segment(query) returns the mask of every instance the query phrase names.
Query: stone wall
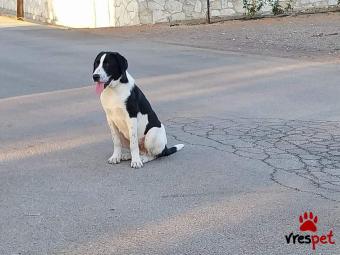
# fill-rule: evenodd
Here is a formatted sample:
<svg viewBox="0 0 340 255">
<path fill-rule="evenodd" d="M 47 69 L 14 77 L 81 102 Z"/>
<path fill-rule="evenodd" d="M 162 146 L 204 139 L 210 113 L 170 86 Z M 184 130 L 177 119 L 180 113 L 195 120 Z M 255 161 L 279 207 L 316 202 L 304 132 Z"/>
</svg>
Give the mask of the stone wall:
<svg viewBox="0 0 340 255">
<path fill-rule="evenodd" d="M 118 0 L 115 4 L 116 11 L 115 14 L 115 26 L 119 26 L 143 24 L 152 24 L 165 22 L 188 21 L 202 19 L 206 19 L 207 7 L 207 0 Z M 246 11 L 243 7 L 243 0 L 210 0 L 210 8 L 211 18 L 240 17 L 245 15 Z M 339 0 L 284 0 L 279 2 L 283 9 L 290 4 L 293 11 L 301 11 L 316 8 L 327 8 L 337 6 Z M 261 9 L 258 14 L 272 14 L 272 6 L 267 2 Z"/>
<path fill-rule="evenodd" d="M 132 25 L 143 24 L 152 24 L 164 22 L 169 22 L 187 20 L 201 19 L 206 17 L 206 0 L 134 0 L 117 0 L 115 3 L 115 25 L 118 26 Z"/>
<path fill-rule="evenodd" d="M 140 24 L 146 24 L 163 22 L 184 21 L 188 21 L 198 19 L 205 19 L 207 10 L 207 0 L 139 0 L 139 8 Z M 246 11 L 243 7 L 243 0 L 210 0 L 210 12 L 211 18 L 236 17 L 240 17 L 245 15 Z M 290 4 L 293 11 L 302 11 L 307 9 L 335 7 L 338 3 L 338 0 L 284 0 L 279 2 L 283 9 Z M 272 7 L 267 0 L 267 3 L 261 9 L 258 14 L 272 14 Z M 134 2 L 138 0 L 130 0 Z"/>
<path fill-rule="evenodd" d="M 115 26 L 121 26 L 138 25 L 142 23 L 140 23 L 139 12 L 139 4 L 137 0 L 116 0 L 114 1 L 115 15 L 114 19 L 115 21 Z"/>
<path fill-rule="evenodd" d="M 124 26 L 144 24 L 152 24 L 164 22 L 190 21 L 194 20 L 205 19 L 207 11 L 207 0 L 24 0 L 25 17 L 71 27 L 95 27 L 118 26 Z M 243 0 L 210 0 L 210 8 L 211 18 L 242 17 L 246 12 L 243 6 Z M 283 0 L 279 2 L 283 9 L 289 4 L 293 7 L 293 11 L 302 11 L 308 9 L 334 7 L 338 5 L 338 0 Z M 15 12 L 16 10 L 16 0 L 0 0 L 0 9 Z M 258 14 L 272 14 L 272 9 L 271 4 L 267 3 L 261 9 Z"/>
<path fill-rule="evenodd" d="M 321 8 L 338 6 L 338 0 L 298 0 L 294 2 L 294 9 L 296 10 L 300 10 L 317 8 Z"/>
<path fill-rule="evenodd" d="M 187 20 L 200 19 L 204 18 L 206 15 L 207 5 L 205 0 L 139 0 L 140 12 L 140 20 L 142 24 L 151 23 L 167 22 Z"/>
<path fill-rule="evenodd" d="M 49 6 L 50 5 L 51 5 L 52 0 L 24 0 L 24 9 L 25 15 L 29 18 L 37 20 L 46 20 L 50 19 Z M 6 10 L 11 13 L 16 13 L 17 1 L 15 0 L 0 0 L 0 9 Z"/>
</svg>

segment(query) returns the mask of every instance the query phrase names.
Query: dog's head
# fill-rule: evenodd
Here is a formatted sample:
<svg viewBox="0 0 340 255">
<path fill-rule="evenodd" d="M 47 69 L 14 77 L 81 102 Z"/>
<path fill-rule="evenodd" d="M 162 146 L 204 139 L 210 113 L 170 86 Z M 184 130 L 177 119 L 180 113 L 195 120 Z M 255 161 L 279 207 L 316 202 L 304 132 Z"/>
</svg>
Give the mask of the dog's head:
<svg viewBox="0 0 340 255">
<path fill-rule="evenodd" d="M 103 84 L 105 89 L 112 81 L 118 81 L 121 83 L 128 83 L 127 74 L 126 76 L 126 71 L 128 67 L 128 62 L 123 56 L 116 52 L 100 52 L 97 56 L 94 61 L 93 76 L 93 80 L 98 84 Z"/>
</svg>

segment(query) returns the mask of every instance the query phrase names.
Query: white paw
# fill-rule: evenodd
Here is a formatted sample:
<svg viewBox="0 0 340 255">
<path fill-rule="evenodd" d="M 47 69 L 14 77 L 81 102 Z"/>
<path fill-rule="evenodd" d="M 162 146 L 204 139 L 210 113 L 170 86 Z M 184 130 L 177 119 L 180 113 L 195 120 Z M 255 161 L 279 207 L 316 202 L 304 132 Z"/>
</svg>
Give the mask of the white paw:
<svg viewBox="0 0 340 255">
<path fill-rule="evenodd" d="M 111 164 L 116 164 L 120 163 L 121 159 L 121 154 L 115 154 L 115 153 L 108 159 L 108 163 Z"/>
<path fill-rule="evenodd" d="M 121 156 L 121 160 L 124 161 L 132 159 L 131 158 L 131 154 L 129 153 L 123 153 Z"/>
<path fill-rule="evenodd" d="M 154 159 L 155 157 L 145 155 L 141 155 L 140 157 L 143 164 L 150 161 Z"/>
<path fill-rule="evenodd" d="M 140 158 L 136 159 L 138 160 L 132 160 L 131 163 L 131 167 L 134 168 L 140 168 L 144 165 L 143 164 Z"/>
<path fill-rule="evenodd" d="M 143 155 L 140 156 L 142 163 L 146 163 L 148 161 L 148 157 Z"/>
</svg>

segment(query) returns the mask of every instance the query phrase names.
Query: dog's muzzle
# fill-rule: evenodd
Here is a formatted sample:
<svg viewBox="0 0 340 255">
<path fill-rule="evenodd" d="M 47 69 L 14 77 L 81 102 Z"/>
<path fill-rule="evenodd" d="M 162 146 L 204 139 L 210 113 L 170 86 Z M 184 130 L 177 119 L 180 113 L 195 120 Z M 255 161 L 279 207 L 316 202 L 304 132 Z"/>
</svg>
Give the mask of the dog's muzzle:
<svg viewBox="0 0 340 255">
<path fill-rule="evenodd" d="M 99 82 L 100 80 L 100 75 L 98 74 L 93 74 L 93 79 L 95 82 Z"/>
</svg>

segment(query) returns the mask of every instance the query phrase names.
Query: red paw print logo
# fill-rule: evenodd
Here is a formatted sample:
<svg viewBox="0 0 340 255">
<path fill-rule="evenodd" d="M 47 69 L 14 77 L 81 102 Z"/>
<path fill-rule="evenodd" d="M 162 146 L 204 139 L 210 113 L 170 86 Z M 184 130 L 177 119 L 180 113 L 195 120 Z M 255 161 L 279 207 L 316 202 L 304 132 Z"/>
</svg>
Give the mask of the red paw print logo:
<svg viewBox="0 0 340 255">
<path fill-rule="evenodd" d="M 308 231 L 315 232 L 317 231 L 317 227 L 316 224 L 318 221 L 318 217 L 313 215 L 313 213 L 311 212 L 305 212 L 302 216 L 301 214 L 299 218 L 300 226 L 300 231 Z"/>
</svg>

